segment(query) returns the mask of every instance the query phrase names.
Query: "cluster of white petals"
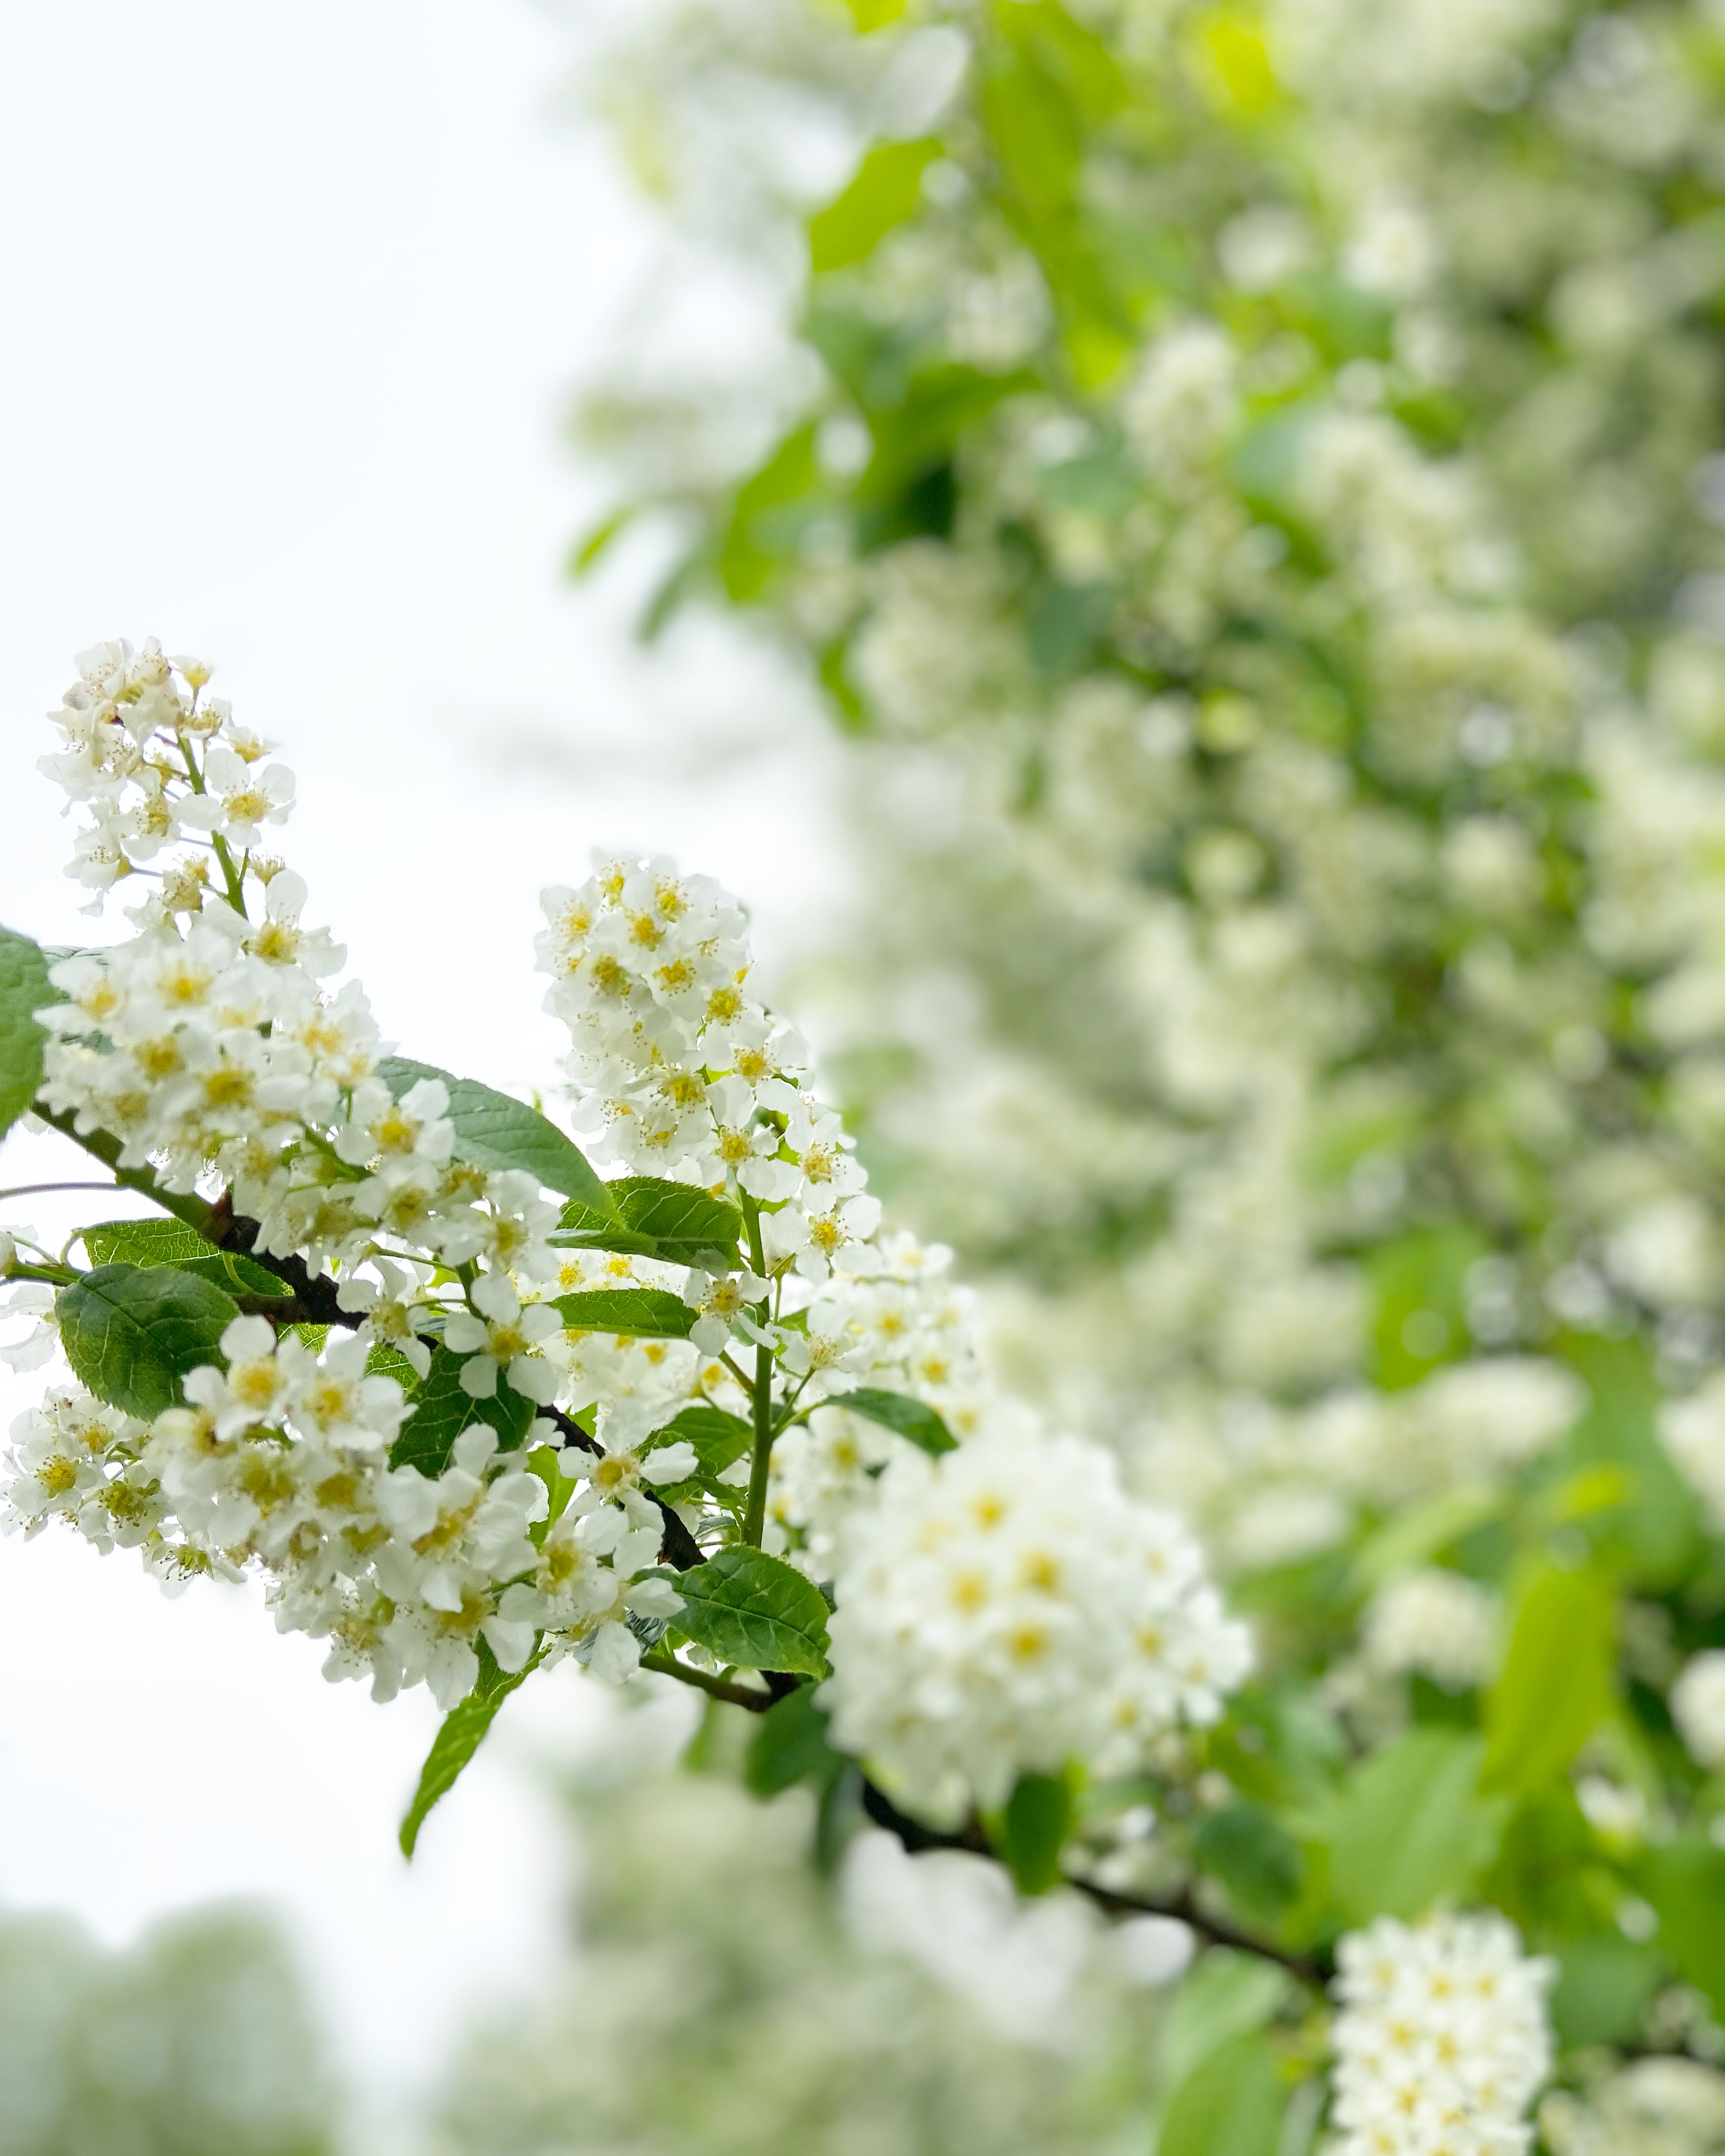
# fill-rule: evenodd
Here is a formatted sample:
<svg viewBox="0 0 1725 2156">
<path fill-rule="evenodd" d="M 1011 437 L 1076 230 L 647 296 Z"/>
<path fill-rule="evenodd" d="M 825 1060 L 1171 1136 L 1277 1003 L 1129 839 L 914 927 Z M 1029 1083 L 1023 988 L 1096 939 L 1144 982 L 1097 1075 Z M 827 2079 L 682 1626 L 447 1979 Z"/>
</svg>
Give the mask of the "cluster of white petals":
<svg viewBox="0 0 1725 2156">
<path fill-rule="evenodd" d="M 897 1457 L 880 1476 L 877 1504 L 853 1516 L 841 1539 L 828 1697 L 839 1745 L 864 1755 L 914 1805 L 950 1813 L 968 1797 L 998 1804 L 1024 1772 L 1053 1773 L 1078 1758 L 1105 1772 L 1131 1769 L 1152 1741 L 1180 1724 L 1210 1722 L 1251 1665 L 1245 1628 L 1224 1614 L 1192 1537 L 1173 1516 L 1127 1498 L 1110 1455 L 1080 1440 L 988 1432 L 936 1460 L 915 1453 Z"/>
<path fill-rule="evenodd" d="M 1415 1927 L 1387 1917 L 1340 1941 L 1337 1955 L 1333 2122 L 1340 2130 L 1337 2156 L 1512 2156 L 1532 2144 L 1527 2109 L 1550 2073 L 1552 2058 L 1543 2001 L 1553 1970 L 1549 1961 L 1523 1956 L 1516 1929 L 1502 1917 L 1491 1914 L 1438 1915 Z"/>
<path fill-rule="evenodd" d="M 177 1404 L 146 1422 L 60 1386 L 14 1427 L 3 1520 L 28 1533 L 63 1520 L 101 1547 L 137 1547 L 163 1583 L 259 1575 L 279 1626 L 328 1640 L 331 1677 L 368 1676 L 378 1698 L 423 1681 L 446 1708 L 470 1691 L 489 1657 L 506 1673 L 572 1654 L 609 1681 L 626 1681 L 684 1606 L 662 1558 L 691 1563 L 745 1535 L 838 1589 L 832 1650 L 839 1736 L 933 1801 L 999 1801 L 1021 1769 L 1132 1767 L 1177 1722 L 1211 1720 L 1250 1658 L 1178 1523 L 1123 1498 L 1109 1455 L 1076 1438 L 1047 1439 L 988 1374 L 972 1299 L 948 1279 L 949 1252 L 888 1234 L 839 1116 L 813 1091 L 807 1048 L 750 990 L 753 962 L 737 901 L 666 860 L 602 860 L 583 886 L 548 891 L 537 956 L 570 1036 L 575 1118 L 612 1169 L 731 1202 L 742 1252 L 692 1248 L 688 1263 L 599 1247 L 525 1168 L 475 1164 L 445 1077 L 390 1056 L 357 983 L 331 990 L 344 953 L 302 922 L 304 882 L 259 844 L 293 801 L 292 777 L 212 698 L 203 665 L 114 643 L 83 654 L 46 769 L 86 813 L 71 871 L 96 892 L 145 883 L 129 940 L 56 962 L 40 1107 L 81 1137 L 100 1137 L 200 1219 L 234 1221 L 239 1256 L 267 1270 L 265 1305 L 316 1290 L 337 1337 L 317 1348 L 268 1314 L 235 1316 Z M 7 1309 L 33 1327 L 13 1361 L 46 1361 L 58 1345 L 50 1293 L 39 1279 L 13 1282 Z M 960 1448 L 938 1465 L 866 1409 L 864 1386 L 948 1434 Z M 645 1306 L 557 1300 L 646 1289 L 687 1312 L 686 1323 L 608 1331 Z M 745 1517 L 765 1400 L 779 1452 Z M 702 1458 L 693 1437 L 718 1430 L 728 1465 Z"/>
</svg>

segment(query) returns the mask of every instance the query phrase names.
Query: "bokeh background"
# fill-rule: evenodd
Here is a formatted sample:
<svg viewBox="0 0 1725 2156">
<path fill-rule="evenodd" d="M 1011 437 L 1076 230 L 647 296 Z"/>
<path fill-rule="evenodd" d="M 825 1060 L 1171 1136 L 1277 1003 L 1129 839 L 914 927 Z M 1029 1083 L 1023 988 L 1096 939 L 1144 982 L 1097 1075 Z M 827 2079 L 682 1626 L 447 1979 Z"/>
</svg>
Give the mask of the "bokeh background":
<svg viewBox="0 0 1725 2156">
<path fill-rule="evenodd" d="M 1119 1450 L 1135 1486 L 1188 1510 L 1280 1660 L 1368 1737 L 1469 1717 L 1520 1543 L 1574 1532 L 1628 1584 L 1628 1678 L 1658 1692 L 1725 1610 L 1723 1527 L 1725 958 L 1725 10 L 1557 0 L 942 4 L 848 0 L 122 7 L 70 1 L 0 24 L 0 234 L 13 330 L 1 357 L 4 917 L 49 942 L 77 935 L 45 796 L 23 777 L 73 649 L 119 633 L 194 650 L 300 773 L 294 856 L 406 1051 L 522 1090 L 548 1078 L 553 1045 L 525 970 L 537 892 L 601 844 L 675 852 L 744 895 L 770 978 L 825 1052 L 889 1204 L 960 1248 L 1022 1386 Z M 1085 2149 L 1144 2145 L 1155 2089 L 1204 2020 L 1266 2011 L 1224 1966 L 1165 2012 L 1177 1927 L 1102 1938 L 1060 1901 L 1019 1912 L 962 1861 L 908 1867 L 865 1840 L 830 1892 L 800 1866 L 806 1820 L 666 1769 L 692 1727 L 673 1702 L 614 1713 L 566 1672 L 522 1695 L 405 1871 L 390 1841 L 432 1715 L 317 1685 L 314 1653 L 264 1631 L 242 1591 L 160 1605 L 126 1566 L 45 1540 L 0 1552 L 0 1983 L 23 2031 L 0 2077 L 0 2149 L 384 2150 Z M 1609 2091 L 1545 2120 L 1549 2148 L 1698 2156 L 1720 2144 L 1725 2084 L 1704 2075 L 1678 2124 Z M 1588 1758 L 1599 1820 L 1634 1792 L 1634 1760 Z M 13 1137 L 7 1182 L 54 1172 L 53 1144 Z M 677 2076 L 661 2073 L 648 2017 L 675 1995 Z"/>
</svg>

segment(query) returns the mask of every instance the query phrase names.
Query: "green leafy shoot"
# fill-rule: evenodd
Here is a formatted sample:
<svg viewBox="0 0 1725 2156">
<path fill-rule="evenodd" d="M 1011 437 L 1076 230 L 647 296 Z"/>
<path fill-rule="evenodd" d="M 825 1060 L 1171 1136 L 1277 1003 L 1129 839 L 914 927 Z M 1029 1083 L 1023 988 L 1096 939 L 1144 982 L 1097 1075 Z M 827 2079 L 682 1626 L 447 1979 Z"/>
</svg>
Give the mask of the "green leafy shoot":
<svg viewBox="0 0 1725 2156">
<path fill-rule="evenodd" d="M 608 1333 L 624 1337 L 687 1338 L 697 1314 L 675 1295 L 660 1289 L 619 1289 L 575 1293 L 554 1299 L 550 1306 L 558 1310 L 569 1330 Z"/>
<path fill-rule="evenodd" d="M 612 1251 L 644 1255 L 684 1266 L 716 1261 L 717 1266 L 735 1266 L 743 1220 L 737 1207 L 698 1187 L 653 1178 L 624 1178 L 603 1185 L 608 1203 L 603 1208 L 577 1199 L 565 1208 L 558 1229 L 548 1240 L 557 1247 Z"/>
</svg>

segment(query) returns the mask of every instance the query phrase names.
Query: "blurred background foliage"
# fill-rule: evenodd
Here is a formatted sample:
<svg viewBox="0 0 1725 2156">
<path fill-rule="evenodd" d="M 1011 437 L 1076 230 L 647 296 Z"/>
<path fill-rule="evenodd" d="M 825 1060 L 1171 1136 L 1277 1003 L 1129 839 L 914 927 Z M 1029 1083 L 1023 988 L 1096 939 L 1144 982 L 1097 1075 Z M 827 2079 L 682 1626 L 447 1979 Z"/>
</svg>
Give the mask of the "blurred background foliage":
<svg viewBox="0 0 1725 2156">
<path fill-rule="evenodd" d="M 64 1917 L 13 1915 L 0 1917 L 0 2149 L 7 2156 L 331 2156 L 337 2097 L 295 1970 L 269 1922 L 250 1912 L 209 1909 L 157 1927 L 126 1953 L 105 1950 Z"/>
<path fill-rule="evenodd" d="M 1569 2091 L 1548 2107 L 1547 2143 L 1714 2146 L 1725 1880 L 1718 1748 L 1669 1695 L 1693 1656 L 1725 1646 L 1725 1252 L 1718 1205 L 1725 1162 L 1725 458 L 1722 458 L 1725 12 L 1714 6 L 1137 0 L 716 0 L 665 9 L 614 64 L 604 95 L 625 151 L 697 252 L 727 244 L 784 305 L 781 341 L 732 364 L 675 336 L 676 279 L 622 372 L 586 398 L 581 439 L 617 471 L 617 508 L 576 550 L 582 573 L 633 544 L 665 560 L 643 633 L 715 606 L 775 642 L 843 738 L 858 888 L 850 941 L 807 973 L 879 1188 L 988 1279 L 1004 1353 L 1058 1414 L 1117 1444 L 1136 1486 L 1194 1515 L 1260 1629 L 1264 1672 L 1233 1724 L 1164 1783 L 1158 1832 L 1108 1862 L 1305 1946 L 1378 1912 L 1488 1898 L 1561 1962 L 1555 2010 Z M 1696 2070 L 1620 2088 L 1594 2046 L 1652 2043 Z"/>
</svg>

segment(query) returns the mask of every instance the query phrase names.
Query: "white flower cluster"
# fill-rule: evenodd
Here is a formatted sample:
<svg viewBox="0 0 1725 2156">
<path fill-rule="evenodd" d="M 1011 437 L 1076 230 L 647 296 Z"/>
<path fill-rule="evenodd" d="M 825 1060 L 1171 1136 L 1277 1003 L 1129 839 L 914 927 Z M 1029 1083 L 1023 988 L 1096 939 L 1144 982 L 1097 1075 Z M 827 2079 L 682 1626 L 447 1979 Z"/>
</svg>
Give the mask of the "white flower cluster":
<svg viewBox="0 0 1725 2156">
<path fill-rule="evenodd" d="M 1363 1623 L 1362 1643 L 1368 1664 L 1388 1676 L 1416 1671 L 1449 1690 L 1460 1691 L 1481 1684 L 1491 1675 L 1498 1656 L 1502 1614 L 1497 1598 L 1486 1589 L 1455 1572 L 1429 1568 L 1406 1574 L 1389 1584 L 1368 1607 Z"/>
<path fill-rule="evenodd" d="M 867 1702 L 904 1697 L 906 1653 L 926 1668 L 920 1709 L 938 1732 L 919 1749 L 942 1800 L 1000 1795 L 1014 1771 L 1079 1758 L 1130 1764 L 1180 1717 L 1217 1712 L 1245 1670 L 1245 1636 L 1223 1616 L 1194 1545 L 1171 1518 L 1126 1504 L 1106 1455 L 1074 1439 L 1040 1440 L 984 1370 L 971 1301 L 947 1277 L 949 1253 L 890 1235 L 838 1118 L 814 1092 L 799 1037 L 749 992 L 752 958 L 736 902 L 666 861 L 605 860 L 582 888 L 545 894 L 549 1004 L 570 1027 L 578 1118 L 622 1169 L 729 1199 L 740 1209 L 749 1262 L 711 1250 L 691 1265 L 552 1240 L 564 1216 L 528 1172 L 470 1164 L 449 1086 L 386 1061 L 364 995 L 323 987 L 343 954 L 300 922 L 306 890 L 280 863 L 256 851 L 263 825 L 285 817 L 294 785 L 266 749 L 205 697 L 208 670 L 109 644 L 88 654 L 56 716 L 66 747 L 45 761 L 72 798 L 90 807 L 73 871 L 101 893 L 123 879 L 152 884 L 129 942 L 59 961 L 41 1105 L 80 1132 L 119 1140 L 121 1158 L 174 1194 L 220 1199 L 244 1226 L 251 1257 L 284 1268 L 283 1294 L 308 1278 L 348 1332 L 320 1353 L 264 1315 L 241 1315 L 222 1334 L 219 1362 L 191 1371 L 183 1402 L 146 1424 L 64 1389 L 14 1429 L 5 1523 L 31 1532 L 62 1518 L 102 1548 L 138 1547 L 164 1583 L 261 1573 L 278 1625 L 329 1640 L 331 1677 L 368 1674 L 380 1698 L 422 1681 L 451 1706 L 477 1681 L 482 1645 L 506 1671 L 568 1653 L 622 1681 L 682 1605 L 656 1567 L 670 1533 L 704 1554 L 742 1531 L 750 1458 L 706 1471 L 688 1429 L 757 1419 L 764 1399 L 783 1451 L 769 1491 L 766 1538 L 819 1579 L 843 1571 L 847 1605 L 833 1635 L 838 1691 L 858 1743 L 891 1760 Z M 568 1324 L 549 1296 L 596 1290 L 668 1291 L 682 1300 L 691 1337 L 639 1338 Z M 932 1407 L 964 1447 L 937 1469 L 906 1439 L 842 1404 L 862 1383 Z M 981 1599 L 927 1576 L 923 1510 L 957 1507 L 978 1546 Z M 55 1342 L 41 1280 L 19 1281 L 13 1313 L 46 1321 L 15 1358 L 45 1357 Z M 450 1440 L 414 1455 L 417 1423 L 438 1385 L 459 1409 Z M 709 1411 L 706 1424 L 671 1427 L 685 1409 Z"/>
<path fill-rule="evenodd" d="M 1527 2110 L 1550 2072 L 1552 2050 L 1543 2003 L 1553 1969 L 1548 1960 L 1524 1957 L 1514 1928 L 1496 1914 L 1436 1916 L 1414 1928 L 1388 1917 L 1340 1941 L 1335 1994 L 1341 2007 L 1334 2022 L 1334 2122 L 1340 2130 L 1337 2156 L 1509 2156 L 1532 2145 Z"/>
<path fill-rule="evenodd" d="M 827 1690 L 838 1743 L 867 1758 L 915 1805 L 951 1813 L 968 1798 L 998 1804 L 1023 1772 L 1055 1772 L 1076 1757 L 1106 1772 L 1131 1768 L 1150 1741 L 1180 1722 L 1209 1722 L 1251 1665 L 1250 1639 L 1205 1581 L 1199 1548 L 1174 1517 L 1127 1499 L 1110 1456 L 1079 1440 L 989 1432 L 937 1460 L 906 1453 L 886 1468 L 875 1507 L 855 1514 L 843 1536 L 831 1630 L 834 1676 Z"/>
<path fill-rule="evenodd" d="M 257 1247 L 278 1257 L 302 1253 L 315 1270 L 352 1268 L 384 1250 L 454 1266 L 474 1260 L 541 1278 L 552 1262 L 542 1239 L 558 1217 L 526 1175 L 482 1173 L 454 1160 L 446 1090 L 425 1081 L 397 1101 L 375 1072 L 382 1052 L 367 997 L 357 983 L 331 996 L 320 984 L 345 958 L 325 931 L 303 928 L 304 880 L 257 850 L 265 825 L 285 819 L 295 783 L 260 740 L 235 726 L 226 705 L 201 694 L 209 670 L 193 660 L 170 663 L 152 643 L 106 643 L 80 655 L 80 677 L 53 716 L 66 744 L 42 767 L 89 814 L 69 870 L 103 894 L 121 878 L 143 877 L 155 887 L 130 915 L 137 932 L 129 942 L 61 960 L 49 977 L 67 1000 L 40 1014 L 52 1033 L 41 1099 L 46 1108 L 121 1139 L 122 1167 L 152 1166 L 167 1189 L 187 1194 L 207 1174 L 228 1186 L 235 1209 L 260 1224 Z M 388 1269 L 343 1287 L 350 1308 L 378 1307 L 373 1327 L 424 1366 L 401 1307 L 408 1276 Z M 148 870 L 176 840 L 188 850 Z"/>
<path fill-rule="evenodd" d="M 752 963 L 739 907 L 711 878 L 679 878 L 668 860 L 604 862 L 580 889 L 548 891 L 544 901 L 549 925 L 536 941 L 540 967 L 554 978 L 547 1006 L 569 1026 L 574 1042 L 568 1064 L 584 1126 L 599 1135 L 602 1152 L 629 1170 L 711 1186 L 730 1184 L 773 1209 L 762 1221 L 764 1263 L 789 1260 L 806 1280 L 824 1281 L 841 1255 L 871 1236 L 880 1215 L 837 1116 L 805 1087 L 809 1054 L 798 1034 L 774 1020 L 745 989 Z"/>
<path fill-rule="evenodd" d="M 1725 1774 L 1725 1651 L 1712 1649 L 1697 1655 L 1687 1663 L 1671 1688 L 1669 1701 L 1671 1714 L 1686 1747 L 1697 1763 L 1712 1774 Z"/>
<path fill-rule="evenodd" d="M 1714 1371 L 1691 1395 L 1664 1404 L 1660 1411 L 1659 1429 L 1662 1441 L 1678 1468 L 1700 1496 L 1711 1525 L 1716 1531 L 1725 1532 L 1725 1371 Z"/>
</svg>

